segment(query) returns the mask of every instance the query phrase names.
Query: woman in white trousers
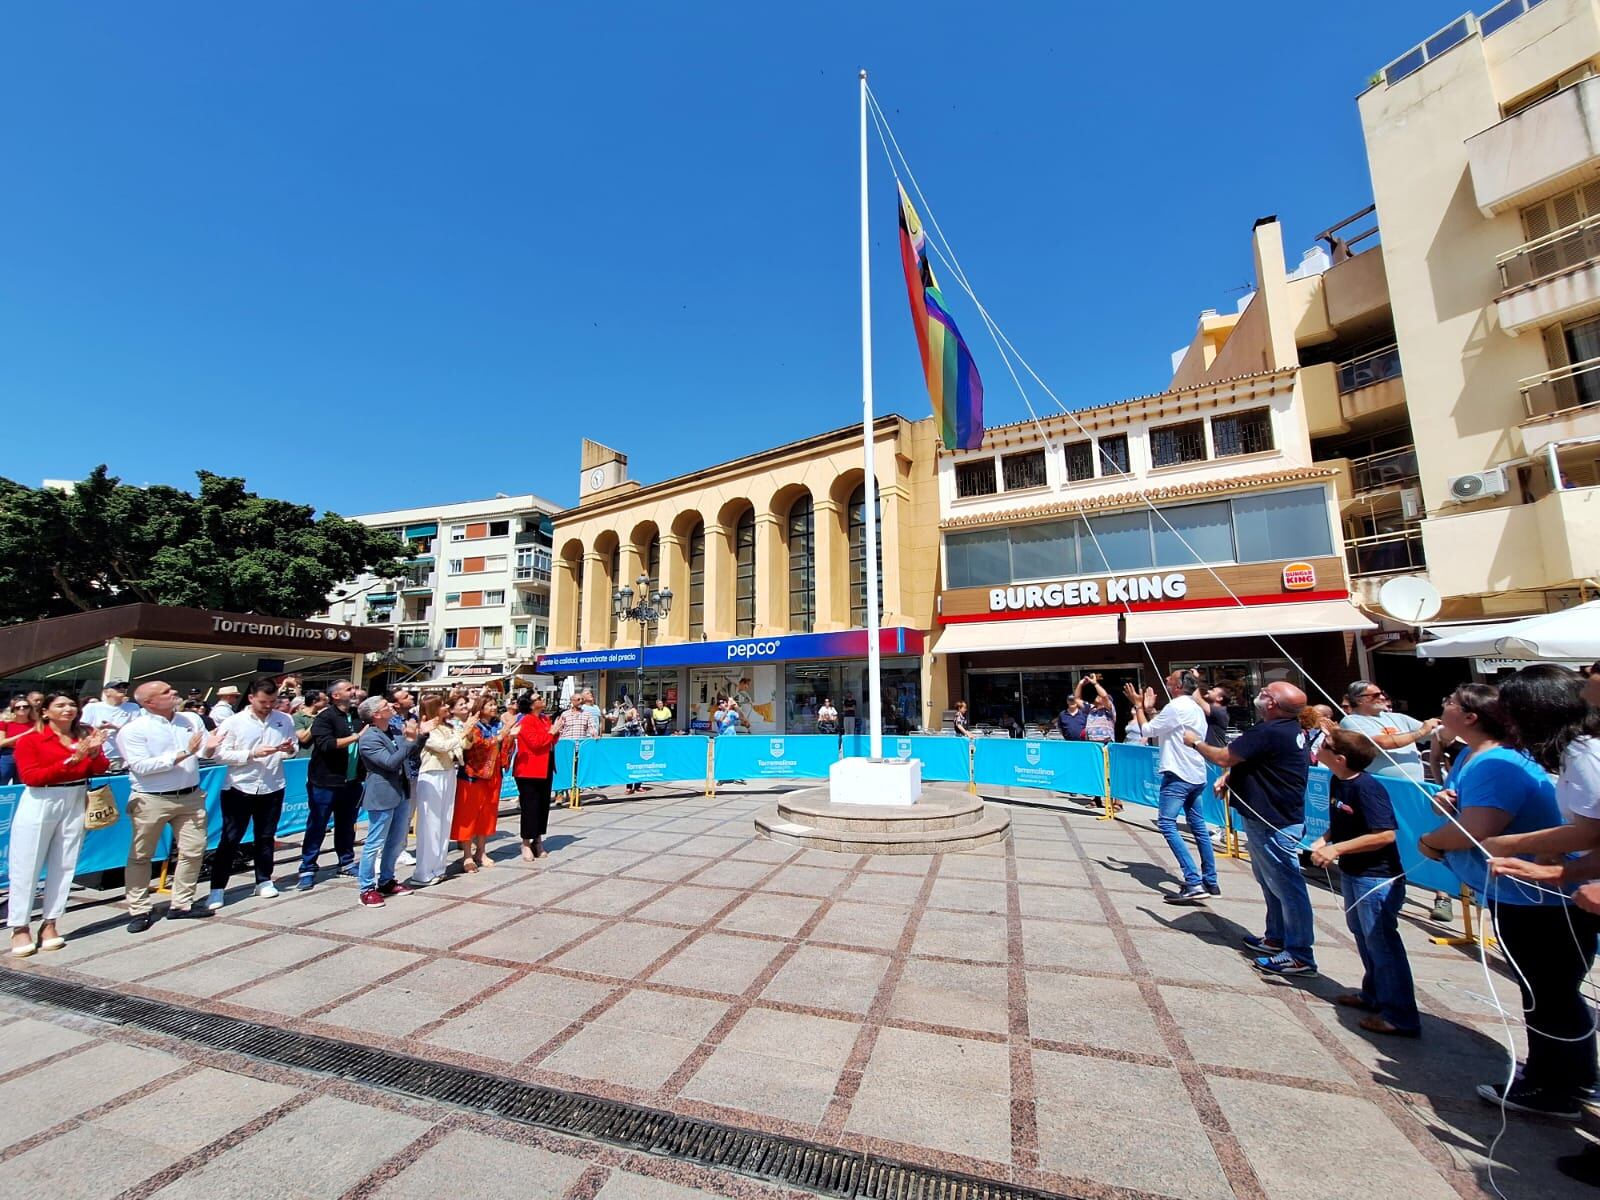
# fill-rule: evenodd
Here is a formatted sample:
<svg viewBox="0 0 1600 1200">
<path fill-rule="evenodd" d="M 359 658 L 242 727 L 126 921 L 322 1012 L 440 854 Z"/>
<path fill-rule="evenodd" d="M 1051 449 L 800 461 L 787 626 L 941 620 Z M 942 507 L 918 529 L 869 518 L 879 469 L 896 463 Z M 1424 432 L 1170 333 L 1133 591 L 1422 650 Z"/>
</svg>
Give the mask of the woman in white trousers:
<svg viewBox="0 0 1600 1200">
<path fill-rule="evenodd" d="M 8 857 L 9 900 L 8 913 L 12 957 L 29 957 L 38 949 L 57 950 L 66 944 L 56 925 L 65 908 L 84 835 L 87 782 L 94 774 L 107 772 L 111 767 L 101 748 L 108 731 L 90 731 L 77 723 L 78 707 L 72 696 L 56 693 L 44 698 L 40 726 L 19 738 L 13 747 L 18 777 L 25 786 L 12 818 Z M 46 871 L 42 926 L 36 942 L 30 928 L 34 892 L 41 868 Z"/>
<path fill-rule="evenodd" d="M 407 884 L 412 887 L 426 886 L 437 882 L 444 877 L 458 772 L 463 759 L 462 733 L 451 722 L 442 696 L 428 696 L 422 702 L 420 731 L 426 737 L 421 754 L 417 778 L 414 786 L 416 843 L 416 861 L 412 879 Z"/>
</svg>

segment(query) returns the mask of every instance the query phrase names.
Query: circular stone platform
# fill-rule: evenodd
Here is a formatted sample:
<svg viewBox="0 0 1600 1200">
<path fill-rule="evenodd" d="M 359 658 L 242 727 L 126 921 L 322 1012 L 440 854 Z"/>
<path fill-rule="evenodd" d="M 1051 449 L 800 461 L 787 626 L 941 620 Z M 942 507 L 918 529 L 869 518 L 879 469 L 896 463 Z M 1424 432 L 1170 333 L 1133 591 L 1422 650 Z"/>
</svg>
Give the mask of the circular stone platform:
<svg viewBox="0 0 1600 1200">
<path fill-rule="evenodd" d="M 810 848 L 856 854 L 928 854 L 961 852 L 998 841 L 1006 836 L 1010 822 L 1009 812 L 998 805 L 987 804 L 958 785 L 925 784 L 918 803 L 908 806 L 878 806 L 834 804 L 826 786 L 799 790 L 785 795 L 755 818 L 757 833 L 773 841 Z"/>
</svg>

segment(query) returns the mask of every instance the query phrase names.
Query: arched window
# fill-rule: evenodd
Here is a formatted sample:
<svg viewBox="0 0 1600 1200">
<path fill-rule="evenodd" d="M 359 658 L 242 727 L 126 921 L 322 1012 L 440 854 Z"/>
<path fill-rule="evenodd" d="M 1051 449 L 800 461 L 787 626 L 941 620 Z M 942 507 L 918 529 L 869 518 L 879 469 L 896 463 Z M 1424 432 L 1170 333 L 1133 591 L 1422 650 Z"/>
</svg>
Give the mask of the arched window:
<svg viewBox="0 0 1600 1200">
<path fill-rule="evenodd" d="M 752 635 L 754 631 L 756 583 L 755 548 L 755 515 L 753 509 L 747 509 L 736 521 L 734 543 L 735 571 L 735 635 L 741 637 Z"/>
<path fill-rule="evenodd" d="M 705 555 L 705 531 L 703 523 L 697 523 L 688 538 L 689 594 L 687 598 L 688 610 L 688 632 L 690 639 L 704 639 Z"/>
<path fill-rule="evenodd" d="M 789 578 L 788 583 L 788 614 L 789 630 L 797 632 L 812 632 L 815 619 L 815 539 L 813 503 L 810 494 L 798 498 L 790 508 L 787 529 Z"/>
<path fill-rule="evenodd" d="M 652 535 L 646 554 L 646 573 L 649 578 L 648 591 L 653 592 L 661 587 L 660 556 L 660 540 L 658 535 Z M 659 631 L 658 624 L 645 627 L 645 644 L 654 644 Z"/>
<path fill-rule="evenodd" d="M 852 627 L 864 627 L 867 623 L 867 595 L 865 567 L 865 515 L 864 508 L 865 490 L 864 484 L 856 489 L 850 498 L 848 510 L 849 585 Z M 878 615 L 881 620 L 883 610 L 881 505 L 875 495 L 876 533 L 876 567 L 878 583 Z"/>
<path fill-rule="evenodd" d="M 610 571 L 611 594 L 607 598 L 610 610 L 610 633 L 609 646 L 618 646 L 619 619 L 612 597 L 622 584 L 620 577 L 620 545 L 613 549 L 611 557 Z"/>
</svg>

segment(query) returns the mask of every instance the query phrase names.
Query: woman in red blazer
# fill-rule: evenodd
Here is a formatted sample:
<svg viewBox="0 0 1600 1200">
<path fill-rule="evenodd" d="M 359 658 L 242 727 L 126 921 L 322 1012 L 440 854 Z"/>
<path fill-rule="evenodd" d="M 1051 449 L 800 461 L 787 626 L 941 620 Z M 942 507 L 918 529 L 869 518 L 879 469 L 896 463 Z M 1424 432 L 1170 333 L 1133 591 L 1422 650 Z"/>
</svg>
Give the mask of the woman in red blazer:
<svg viewBox="0 0 1600 1200">
<path fill-rule="evenodd" d="M 515 731 L 515 757 L 513 763 L 513 774 L 520 798 L 520 821 L 521 853 L 524 860 L 531 861 L 547 853 L 543 845 L 543 837 L 547 829 L 553 769 L 552 749 L 555 741 L 545 709 L 545 699 L 536 693 L 532 699 L 532 711 L 522 718 Z"/>
</svg>

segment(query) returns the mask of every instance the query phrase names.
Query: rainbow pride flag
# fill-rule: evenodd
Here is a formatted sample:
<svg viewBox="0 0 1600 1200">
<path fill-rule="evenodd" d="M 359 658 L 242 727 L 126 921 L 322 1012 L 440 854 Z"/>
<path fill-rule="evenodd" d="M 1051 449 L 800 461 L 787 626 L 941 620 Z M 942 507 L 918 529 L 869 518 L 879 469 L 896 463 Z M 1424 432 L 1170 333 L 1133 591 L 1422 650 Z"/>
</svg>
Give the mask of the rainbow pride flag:
<svg viewBox="0 0 1600 1200">
<path fill-rule="evenodd" d="M 928 258 L 924 230 L 902 185 L 899 189 L 899 226 L 902 263 L 908 288 L 910 307 L 930 397 L 941 440 L 947 449 L 977 449 L 983 440 L 983 387 L 975 363 L 953 319 L 948 315 Z"/>
</svg>

